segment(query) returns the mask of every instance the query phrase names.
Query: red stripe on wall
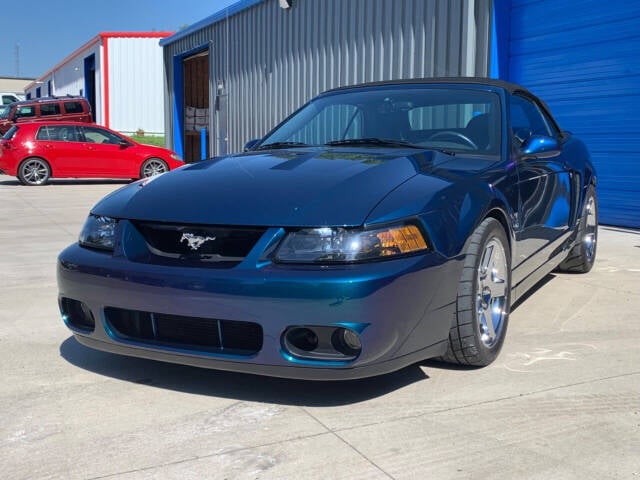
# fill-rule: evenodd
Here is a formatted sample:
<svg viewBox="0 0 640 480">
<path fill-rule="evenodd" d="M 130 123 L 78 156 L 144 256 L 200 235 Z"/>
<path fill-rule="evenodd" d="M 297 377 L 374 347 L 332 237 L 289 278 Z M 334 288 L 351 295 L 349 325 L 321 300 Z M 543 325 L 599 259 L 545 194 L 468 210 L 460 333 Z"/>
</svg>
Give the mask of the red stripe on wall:
<svg viewBox="0 0 640 480">
<path fill-rule="evenodd" d="M 109 91 L 109 66 L 108 43 L 108 36 L 102 33 L 100 35 L 102 39 L 103 49 L 103 85 L 104 107 L 104 124 L 108 129 L 110 126 L 110 112 L 109 108 L 110 104 Z"/>
</svg>

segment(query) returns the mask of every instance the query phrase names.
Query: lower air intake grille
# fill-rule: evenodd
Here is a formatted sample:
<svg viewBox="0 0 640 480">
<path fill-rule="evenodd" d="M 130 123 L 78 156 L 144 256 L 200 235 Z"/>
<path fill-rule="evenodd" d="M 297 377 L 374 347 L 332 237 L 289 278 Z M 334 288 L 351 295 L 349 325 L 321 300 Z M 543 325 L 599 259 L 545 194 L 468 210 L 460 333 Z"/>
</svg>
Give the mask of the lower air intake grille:
<svg viewBox="0 0 640 480">
<path fill-rule="evenodd" d="M 105 317 L 110 328 L 115 335 L 120 338 L 150 345 L 165 346 L 189 350 L 252 356 L 262 348 L 263 334 L 261 326 L 256 323 L 154 313 L 123 309 L 108 306 L 105 310 Z"/>
</svg>

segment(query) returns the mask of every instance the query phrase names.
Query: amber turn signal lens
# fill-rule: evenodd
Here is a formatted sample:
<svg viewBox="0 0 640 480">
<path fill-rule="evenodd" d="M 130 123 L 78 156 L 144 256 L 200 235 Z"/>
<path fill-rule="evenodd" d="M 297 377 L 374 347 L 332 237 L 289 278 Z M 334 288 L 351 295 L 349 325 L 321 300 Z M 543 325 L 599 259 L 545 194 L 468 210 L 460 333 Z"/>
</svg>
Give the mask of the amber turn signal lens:
<svg viewBox="0 0 640 480">
<path fill-rule="evenodd" d="M 426 243 L 419 229 L 414 225 L 403 225 L 405 226 L 394 227 L 376 234 L 386 252 L 388 256 L 397 252 L 404 254 L 427 249 Z"/>
</svg>

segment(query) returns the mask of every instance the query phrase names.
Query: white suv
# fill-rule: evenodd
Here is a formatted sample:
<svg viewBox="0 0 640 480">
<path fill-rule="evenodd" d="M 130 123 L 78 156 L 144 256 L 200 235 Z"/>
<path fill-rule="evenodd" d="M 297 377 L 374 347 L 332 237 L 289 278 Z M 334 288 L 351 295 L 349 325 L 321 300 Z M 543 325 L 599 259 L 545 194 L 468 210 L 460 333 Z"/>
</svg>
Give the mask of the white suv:
<svg viewBox="0 0 640 480">
<path fill-rule="evenodd" d="M 17 94 L 12 92 L 0 92 L 0 94 L 1 100 L 0 105 L 4 105 L 15 102 L 19 101 L 24 100 L 24 95 Z"/>
</svg>

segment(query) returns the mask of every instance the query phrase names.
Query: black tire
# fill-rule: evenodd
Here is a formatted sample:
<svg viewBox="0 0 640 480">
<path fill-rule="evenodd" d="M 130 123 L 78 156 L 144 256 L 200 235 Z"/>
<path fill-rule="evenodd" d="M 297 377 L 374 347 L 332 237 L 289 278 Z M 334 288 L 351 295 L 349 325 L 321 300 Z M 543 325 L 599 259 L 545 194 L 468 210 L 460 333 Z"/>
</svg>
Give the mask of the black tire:
<svg viewBox="0 0 640 480">
<path fill-rule="evenodd" d="M 35 157 L 31 157 L 22 161 L 18 168 L 18 173 L 17 178 L 23 185 L 32 186 L 39 186 L 47 184 L 51 176 L 51 169 L 47 161 L 41 158 Z"/>
<path fill-rule="evenodd" d="M 140 172 L 140 177 L 145 178 L 167 172 L 169 169 L 167 163 L 161 159 L 157 158 L 149 158 L 141 165 Z"/>
<path fill-rule="evenodd" d="M 501 350 L 507 330 L 510 309 L 511 287 L 511 271 L 510 248 L 506 234 L 501 224 L 495 218 L 487 218 L 474 231 L 469 241 L 457 294 L 456 313 L 449 336 L 449 343 L 447 351 L 441 360 L 453 364 L 473 366 L 486 366 L 493 362 Z"/>
<path fill-rule="evenodd" d="M 577 230 L 577 242 L 571 250 L 565 260 L 558 266 L 557 270 L 569 273 L 586 273 L 591 270 L 595 261 L 597 250 L 598 220 L 598 211 L 597 198 L 594 187 L 590 186 L 586 194 L 582 213 Z"/>
</svg>

